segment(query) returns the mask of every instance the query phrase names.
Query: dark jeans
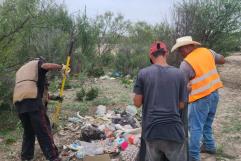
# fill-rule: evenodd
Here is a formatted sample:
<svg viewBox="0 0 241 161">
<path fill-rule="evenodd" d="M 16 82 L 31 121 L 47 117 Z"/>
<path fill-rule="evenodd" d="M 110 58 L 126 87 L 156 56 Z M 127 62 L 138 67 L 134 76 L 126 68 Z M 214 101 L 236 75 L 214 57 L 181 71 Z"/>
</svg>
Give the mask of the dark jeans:
<svg viewBox="0 0 241 161">
<path fill-rule="evenodd" d="M 146 157 L 148 161 L 166 161 L 168 158 L 168 161 L 187 161 L 187 155 L 185 147 L 185 142 L 181 143 L 176 142 L 172 141 L 158 140 L 152 140 L 150 141 L 146 141 Z"/>
<path fill-rule="evenodd" d="M 53 138 L 51 131 L 51 128 L 49 119 L 45 111 L 43 110 L 39 110 L 41 111 L 27 112 L 19 114 L 19 117 L 21 121 L 24 130 L 23 137 L 22 147 L 21 158 L 23 160 L 29 160 L 33 158 L 34 157 L 34 153 L 35 137 L 36 135 L 37 138 L 42 151 L 47 160 L 53 161 L 57 161 L 61 159 L 58 158 L 58 151 L 54 143 Z"/>
</svg>

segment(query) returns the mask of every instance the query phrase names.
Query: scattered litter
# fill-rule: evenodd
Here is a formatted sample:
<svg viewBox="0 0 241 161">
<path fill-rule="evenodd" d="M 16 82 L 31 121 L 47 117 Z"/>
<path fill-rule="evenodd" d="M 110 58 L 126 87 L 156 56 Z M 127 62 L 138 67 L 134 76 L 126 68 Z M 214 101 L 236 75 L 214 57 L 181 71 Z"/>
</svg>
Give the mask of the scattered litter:
<svg viewBox="0 0 241 161">
<path fill-rule="evenodd" d="M 106 139 L 105 133 L 103 131 L 99 130 L 97 126 L 93 125 L 89 125 L 87 126 L 83 128 L 82 127 L 81 133 L 83 140 L 89 142 L 93 140 L 102 140 Z"/>
<path fill-rule="evenodd" d="M 100 105 L 98 107 L 97 105 L 96 115 L 99 116 L 104 116 L 106 113 L 106 106 Z"/>
<path fill-rule="evenodd" d="M 76 158 L 81 159 L 83 159 L 85 157 L 85 153 L 84 149 L 82 149 L 78 151 L 75 153 Z"/>
<path fill-rule="evenodd" d="M 69 117 L 68 120 L 70 122 L 77 123 L 81 123 L 82 121 L 82 120 L 76 117 Z"/>
<path fill-rule="evenodd" d="M 117 124 L 119 124 L 123 126 L 127 125 L 131 125 L 133 129 L 134 128 L 138 128 L 137 123 L 136 125 L 136 120 L 131 115 L 124 111 L 124 112 L 121 113 L 121 117 L 118 117 L 112 118 L 112 123 Z"/>
<path fill-rule="evenodd" d="M 79 144 L 75 143 L 68 145 L 67 147 L 72 150 L 77 151 L 78 151 L 82 148 Z"/>
<path fill-rule="evenodd" d="M 126 150 L 121 153 L 120 155 L 120 159 L 124 161 L 135 161 L 137 157 L 139 150 L 139 148 L 138 147 L 133 145 L 129 145 Z"/>
<path fill-rule="evenodd" d="M 118 161 L 124 160 L 127 161 L 134 161 L 137 155 L 140 145 L 140 139 L 141 131 L 140 124 L 136 117 L 137 117 L 137 112 L 134 106 L 128 106 L 122 111 L 116 111 L 106 110 L 106 106 L 98 105 L 96 111 L 96 116 L 81 116 L 78 111 L 75 116 L 67 118 L 69 122 L 57 133 L 62 137 L 66 138 L 66 141 L 70 143 L 62 146 L 61 157 L 65 160 L 76 160 L 93 161 L 97 160 L 110 161 L 110 157 L 114 161 L 115 158 Z"/>
<path fill-rule="evenodd" d="M 137 114 L 137 110 L 135 106 L 128 105 L 126 108 L 126 112 L 132 116 L 135 116 Z"/>
<path fill-rule="evenodd" d="M 126 148 L 128 147 L 128 142 L 124 141 L 120 146 L 123 151 L 127 149 Z"/>
<path fill-rule="evenodd" d="M 103 80 L 115 80 L 116 78 L 108 76 L 109 75 L 104 75 L 106 76 L 101 76 L 100 79 Z"/>
</svg>

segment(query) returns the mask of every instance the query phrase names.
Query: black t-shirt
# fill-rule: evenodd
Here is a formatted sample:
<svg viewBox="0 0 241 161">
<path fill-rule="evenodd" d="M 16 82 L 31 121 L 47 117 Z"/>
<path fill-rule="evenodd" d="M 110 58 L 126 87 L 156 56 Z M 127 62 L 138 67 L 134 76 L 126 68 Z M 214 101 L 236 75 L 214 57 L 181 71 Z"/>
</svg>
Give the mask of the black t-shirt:
<svg viewBox="0 0 241 161">
<path fill-rule="evenodd" d="M 146 140 L 170 140 L 180 142 L 184 142 L 184 133 L 183 124 L 180 117 L 180 112 L 178 107 L 180 101 L 187 102 L 187 82 L 184 75 L 181 70 L 178 69 L 171 66 L 162 67 L 162 66 L 154 64 L 139 71 L 136 82 L 134 88 L 134 93 L 138 94 L 143 96 L 142 122 L 142 137 Z"/>
<path fill-rule="evenodd" d="M 43 97 L 44 87 L 46 79 L 46 74 L 48 71 L 42 68 L 41 67 L 44 62 L 41 60 L 39 60 L 38 65 L 38 80 L 36 84 L 37 84 L 38 94 L 36 99 L 24 99 L 24 100 L 20 102 L 16 102 L 15 105 L 18 113 L 23 113 L 28 112 L 37 111 L 42 108 L 43 108 L 42 97 Z"/>
</svg>

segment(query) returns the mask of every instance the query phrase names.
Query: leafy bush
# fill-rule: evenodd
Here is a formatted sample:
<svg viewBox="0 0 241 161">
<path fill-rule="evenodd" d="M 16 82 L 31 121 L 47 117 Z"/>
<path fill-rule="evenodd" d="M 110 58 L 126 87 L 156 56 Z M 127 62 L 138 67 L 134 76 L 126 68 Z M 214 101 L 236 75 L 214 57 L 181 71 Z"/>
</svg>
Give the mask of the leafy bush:
<svg viewBox="0 0 241 161">
<path fill-rule="evenodd" d="M 105 73 L 102 67 L 92 67 L 94 68 L 90 68 L 87 73 L 88 73 L 88 76 L 99 77 L 104 75 Z"/>
<path fill-rule="evenodd" d="M 101 63 L 103 66 L 107 66 L 110 67 L 113 63 L 115 58 L 113 54 L 109 53 L 105 54 L 103 54 L 100 58 Z"/>
<path fill-rule="evenodd" d="M 88 100 L 89 101 L 94 99 L 98 96 L 99 90 L 100 89 L 96 88 L 91 87 L 91 88 L 86 94 L 86 100 Z"/>
<path fill-rule="evenodd" d="M 0 106 L 1 110 L 10 110 L 10 109 L 12 106 L 12 100 L 14 84 L 12 80 L 8 80 L 4 81 L 0 81 Z"/>
<path fill-rule="evenodd" d="M 85 90 L 83 89 L 85 88 L 81 88 L 81 90 L 76 93 L 76 96 L 79 101 L 83 101 L 86 94 Z"/>
</svg>

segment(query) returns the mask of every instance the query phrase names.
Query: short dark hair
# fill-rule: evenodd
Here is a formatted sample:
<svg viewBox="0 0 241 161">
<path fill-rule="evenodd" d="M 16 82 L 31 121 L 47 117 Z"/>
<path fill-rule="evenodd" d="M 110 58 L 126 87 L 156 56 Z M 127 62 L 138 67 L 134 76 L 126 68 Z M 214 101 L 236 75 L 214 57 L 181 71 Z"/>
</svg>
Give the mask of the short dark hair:
<svg viewBox="0 0 241 161">
<path fill-rule="evenodd" d="M 152 55 L 156 58 L 161 55 L 162 56 L 166 55 L 165 54 L 165 50 L 162 48 L 158 49 L 160 50 L 155 51 Z"/>
</svg>

